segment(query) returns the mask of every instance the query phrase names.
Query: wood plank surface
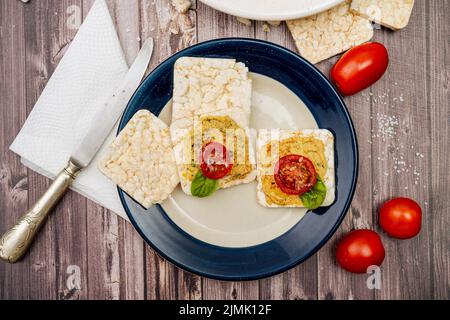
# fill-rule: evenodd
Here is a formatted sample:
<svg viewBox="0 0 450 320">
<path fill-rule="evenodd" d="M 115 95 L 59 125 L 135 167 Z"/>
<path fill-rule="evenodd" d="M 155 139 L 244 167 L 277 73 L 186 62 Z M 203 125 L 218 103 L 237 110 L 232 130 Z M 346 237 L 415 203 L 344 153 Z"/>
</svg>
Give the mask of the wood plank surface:
<svg viewBox="0 0 450 320">
<path fill-rule="evenodd" d="M 429 214 L 430 246 L 430 260 L 433 283 L 431 288 L 434 299 L 450 299 L 450 256 L 449 252 L 450 240 L 449 226 L 450 222 L 450 206 L 449 202 L 450 186 L 450 155 L 449 151 L 450 141 L 450 47 L 449 39 L 450 31 L 450 24 L 448 20 L 448 14 L 450 10 L 450 1 L 433 0 L 427 2 L 427 54 L 427 102 L 430 125 L 428 134 L 430 135 L 429 156 L 430 167 L 429 171 L 431 188 L 429 192 L 431 197 L 428 210 Z"/>
<path fill-rule="evenodd" d="M 357 190 L 350 209 L 342 225 L 329 242 L 316 254 L 303 264 L 283 274 L 259 281 L 241 282 L 225 282 L 203 278 L 180 269 L 160 257 L 146 245 L 128 222 L 71 191 L 58 206 L 41 232 L 27 257 L 15 266 L 0 262 L 0 299 L 350 299 L 450 299 L 449 244 L 450 205 L 449 110 L 449 72 L 450 1 L 417 0 L 409 26 L 402 31 L 375 30 L 375 40 L 384 43 L 390 52 L 391 62 L 387 75 L 371 88 L 357 95 L 345 99 L 357 131 L 360 155 L 360 166 Z M 49 185 L 49 180 L 27 170 L 8 149 L 79 28 L 66 23 L 76 15 L 86 16 L 95 0 L 32 0 L 27 4 L 10 0 L 0 2 L 0 114 L 0 232 L 4 232 L 36 201 Z M 245 37 L 268 40 L 295 51 L 295 45 L 284 23 L 277 27 L 271 25 L 269 33 L 263 30 L 264 22 L 253 22 L 250 27 L 197 1 L 187 14 L 177 14 L 168 0 L 107 0 L 121 42 L 128 62 L 132 62 L 145 38 L 152 36 L 155 41 L 155 53 L 149 70 L 180 50 L 198 42 L 224 37 Z M 342 270 L 334 260 L 334 247 L 344 233 L 359 228 L 370 228 L 381 232 L 387 254 L 386 260 L 381 269 L 381 290 L 370 290 L 366 283 L 368 275 L 354 275 Z M 396 196 L 406 196 L 416 199 L 423 208 L 423 230 L 417 238 L 401 241 L 391 239 L 382 233 L 377 224 L 379 207 L 382 202 Z M 69 289 L 67 282 L 74 267 L 80 269 L 80 288 Z M 317 65 L 327 75 L 336 57 Z"/>
<path fill-rule="evenodd" d="M 379 299 L 412 299 L 432 297 L 432 275 L 430 259 L 430 240 L 429 225 L 431 217 L 429 206 L 430 197 L 429 188 L 430 184 L 428 171 L 431 167 L 429 162 L 430 144 L 426 76 L 427 72 L 426 35 L 426 1 L 416 3 L 409 27 L 393 35 L 387 32 L 377 33 L 375 39 L 385 44 L 391 53 L 389 71 L 385 80 L 372 86 L 372 128 L 374 136 L 372 146 L 372 171 L 379 174 L 373 174 L 374 211 L 378 209 L 383 202 L 393 197 L 403 196 L 415 199 L 423 209 L 423 226 L 419 235 L 413 239 L 401 241 L 390 238 L 383 233 L 382 238 L 387 254 L 383 266 L 381 290 L 376 293 Z"/>
<path fill-rule="evenodd" d="M 2 1 L 0 5 L 0 73 L 2 77 L 0 84 L 0 111 L 1 115 L 0 158 L 0 232 L 5 232 L 28 208 L 28 186 L 29 182 L 26 168 L 22 166 L 19 159 L 9 151 L 9 147 L 25 121 L 27 113 L 26 76 L 26 66 L 25 55 L 26 49 L 25 38 L 24 7 L 17 2 L 13 3 Z M 31 260 L 29 257 L 20 264 L 16 266 L 0 263 L 0 299 L 30 298 L 30 293 L 28 288 Z"/>
</svg>

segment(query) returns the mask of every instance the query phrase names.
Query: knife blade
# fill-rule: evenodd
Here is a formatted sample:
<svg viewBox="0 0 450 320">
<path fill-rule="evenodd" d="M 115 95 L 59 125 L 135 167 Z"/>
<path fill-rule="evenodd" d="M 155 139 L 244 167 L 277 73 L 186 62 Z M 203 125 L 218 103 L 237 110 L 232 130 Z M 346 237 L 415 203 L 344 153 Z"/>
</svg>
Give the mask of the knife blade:
<svg viewBox="0 0 450 320">
<path fill-rule="evenodd" d="M 25 254 L 32 243 L 38 231 L 45 221 L 50 212 L 70 187 L 82 169 L 86 168 L 90 163 L 106 139 L 134 93 L 136 89 L 142 80 L 151 58 L 153 51 L 153 41 L 150 37 L 144 44 L 135 61 L 128 72 L 118 90 L 104 105 L 101 111 L 94 117 L 93 124 L 86 136 L 78 146 L 73 151 L 68 164 L 58 175 L 48 189 L 29 211 L 10 229 L 0 239 L 0 259 L 12 263 L 19 261 Z"/>
<path fill-rule="evenodd" d="M 82 141 L 73 151 L 71 157 L 71 161 L 75 163 L 82 168 L 87 167 L 103 144 L 126 107 L 128 102 L 131 98 L 142 79 L 144 75 L 152 55 L 154 46 L 152 38 L 148 38 L 144 43 L 139 53 L 130 69 L 116 93 L 107 101 L 100 112 L 98 112 L 92 123 L 93 124 Z"/>
</svg>

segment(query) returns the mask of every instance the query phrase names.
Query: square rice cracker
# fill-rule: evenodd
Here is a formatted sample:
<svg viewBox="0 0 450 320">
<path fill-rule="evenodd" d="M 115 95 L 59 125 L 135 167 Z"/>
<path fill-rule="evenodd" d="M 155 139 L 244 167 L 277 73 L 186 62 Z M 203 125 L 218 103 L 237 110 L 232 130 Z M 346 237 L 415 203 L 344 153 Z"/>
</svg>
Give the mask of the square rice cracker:
<svg viewBox="0 0 450 320">
<path fill-rule="evenodd" d="M 232 108 L 236 108 L 240 109 L 250 118 L 251 101 L 252 91 L 252 81 L 249 77 L 249 73 L 248 69 L 244 64 L 232 59 L 208 58 L 182 57 L 176 61 L 174 68 L 174 78 L 173 109 L 172 122 L 185 118 L 190 118 L 200 115 Z"/>
<path fill-rule="evenodd" d="M 357 15 L 350 11 L 350 5 L 349 0 L 333 8 L 326 11 L 310 17 L 294 20 L 287 21 L 288 26 L 294 39 L 300 55 L 312 63 L 317 63 L 331 57 L 343 52 L 353 47 L 368 41 L 373 37 L 373 28 L 371 24 L 368 20 Z"/>
<path fill-rule="evenodd" d="M 414 0 L 353 0 L 351 6 L 351 10 L 363 17 L 393 30 L 398 30 L 406 27 L 410 19 L 414 4 Z"/>
<path fill-rule="evenodd" d="M 269 204 L 266 199 L 266 195 L 263 191 L 262 184 L 262 177 L 268 173 L 273 174 L 275 166 L 280 156 L 275 152 L 268 157 L 264 148 L 270 143 L 276 143 L 274 145 L 283 140 L 295 137 L 313 137 L 323 142 L 325 147 L 325 156 L 327 164 L 327 170 L 323 180 L 324 183 L 327 188 L 327 193 L 324 202 L 320 207 L 326 207 L 331 205 L 335 200 L 335 171 L 334 148 L 334 136 L 330 131 L 323 129 L 291 130 L 259 130 L 256 144 L 257 156 L 257 199 L 259 204 L 265 207 L 275 208 L 282 207 L 302 207 L 304 206 L 292 205 L 283 206 L 276 204 Z M 262 165 L 265 164 L 271 165 L 268 168 Z"/>
<path fill-rule="evenodd" d="M 190 163 L 190 156 L 192 149 L 192 142 L 191 137 L 192 131 L 203 118 L 210 116 L 227 116 L 236 122 L 236 124 L 244 130 L 249 143 L 248 154 L 250 163 L 253 167 L 252 171 L 243 177 L 238 179 L 232 180 L 225 178 L 219 180 L 219 189 L 223 189 L 242 184 L 250 183 L 256 179 L 256 163 L 254 147 L 254 139 L 251 131 L 248 126 L 248 119 L 241 109 L 233 108 L 231 109 L 218 111 L 194 117 L 194 119 L 182 119 L 175 122 L 171 125 L 171 132 L 172 142 L 174 146 L 175 157 L 182 189 L 186 194 L 191 195 L 191 187 L 192 181 L 188 178 L 189 174 L 185 165 Z M 195 150 L 194 152 L 200 152 L 200 150 Z"/>
<path fill-rule="evenodd" d="M 107 155 L 100 161 L 99 166 L 100 171 L 115 183 L 124 191 L 143 206 L 148 209 L 152 204 L 160 203 L 167 199 L 179 182 L 169 129 L 168 126 L 146 109 L 137 112 L 113 142 L 109 148 Z"/>
</svg>

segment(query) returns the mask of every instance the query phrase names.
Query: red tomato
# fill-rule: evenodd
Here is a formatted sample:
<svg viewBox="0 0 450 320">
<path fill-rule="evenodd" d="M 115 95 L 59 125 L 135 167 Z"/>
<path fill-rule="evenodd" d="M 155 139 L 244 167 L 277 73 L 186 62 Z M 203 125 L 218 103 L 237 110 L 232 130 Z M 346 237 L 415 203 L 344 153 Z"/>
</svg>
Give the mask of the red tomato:
<svg viewBox="0 0 450 320">
<path fill-rule="evenodd" d="M 374 265 L 380 266 L 385 258 L 385 251 L 379 235 L 375 232 L 370 230 L 355 230 L 346 235 L 340 242 L 337 247 L 336 256 L 338 262 L 345 270 L 355 273 L 366 273 L 369 266 Z"/>
<path fill-rule="evenodd" d="M 220 179 L 224 177 L 232 170 L 233 166 L 231 158 L 228 154 L 225 146 L 219 143 L 215 142 L 209 142 L 202 147 L 201 161 L 200 168 L 204 176 L 210 179 L 216 180 Z"/>
<path fill-rule="evenodd" d="M 420 232 L 421 226 L 422 211 L 419 205 L 413 200 L 406 198 L 395 198 L 385 203 L 381 208 L 379 220 L 382 229 L 392 237 L 400 239 L 408 239 L 414 237 Z"/>
<path fill-rule="evenodd" d="M 370 86 L 379 80 L 383 75 L 387 69 L 389 62 L 389 58 L 387 50 L 382 44 L 374 42 L 369 42 L 353 48 L 346 52 L 337 62 L 333 67 L 330 74 L 332 81 L 341 93 L 345 96 L 350 96 Z"/>
<path fill-rule="evenodd" d="M 310 191 L 317 182 L 317 175 L 313 163 L 306 157 L 298 155 L 287 155 L 279 160 L 275 167 L 274 178 L 275 176 L 275 181 L 280 189 L 285 193 L 291 195 L 300 195 Z"/>
</svg>

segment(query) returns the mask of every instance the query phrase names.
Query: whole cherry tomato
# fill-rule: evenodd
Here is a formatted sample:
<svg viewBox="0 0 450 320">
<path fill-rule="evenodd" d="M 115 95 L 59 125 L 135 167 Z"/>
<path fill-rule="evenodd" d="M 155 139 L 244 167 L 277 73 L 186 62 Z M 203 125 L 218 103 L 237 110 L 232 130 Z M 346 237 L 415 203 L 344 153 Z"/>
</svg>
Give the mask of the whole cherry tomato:
<svg viewBox="0 0 450 320">
<path fill-rule="evenodd" d="M 421 227 L 422 211 L 419 205 L 413 200 L 406 198 L 395 198 L 385 203 L 382 207 L 380 211 L 379 221 L 382 228 L 386 233 L 392 237 L 400 239 L 408 239 L 417 235 L 420 231 Z"/>
<path fill-rule="evenodd" d="M 333 67 L 330 74 L 332 81 L 340 92 L 345 96 L 350 96 L 370 86 L 379 80 L 383 75 L 387 69 L 389 62 L 388 50 L 382 44 L 374 42 L 370 42 L 355 47 L 346 52 L 337 62 Z"/>
<path fill-rule="evenodd" d="M 380 266 L 385 258 L 385 251 L 379 235 L 375 232 L 370 230 L 355 230 L 346 235 L 339 243 L 336 250 L 336 257 L 339 264 L 348 271 L 355 273 L 366 273 L 369 266 L 374 265 Z"/>
</svg>

